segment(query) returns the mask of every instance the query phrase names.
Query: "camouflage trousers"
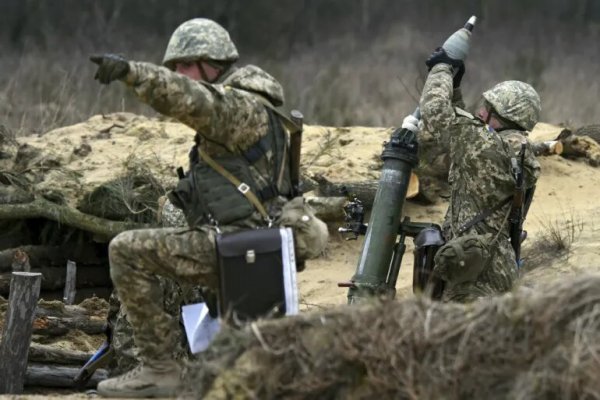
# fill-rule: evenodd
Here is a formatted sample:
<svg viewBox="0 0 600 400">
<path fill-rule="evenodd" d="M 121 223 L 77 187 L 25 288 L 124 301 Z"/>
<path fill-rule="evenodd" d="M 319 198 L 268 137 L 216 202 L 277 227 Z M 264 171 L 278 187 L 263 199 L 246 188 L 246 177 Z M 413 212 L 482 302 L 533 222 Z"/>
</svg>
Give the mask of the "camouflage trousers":
<svg viewBox="0 0 600 400">
<path fill-rule="evenodd" d="M 190 286 L 203 286 L 216 289 L 218 283 L 214 232 L 209 227 L 196 229 L 182 228 L 167 228 L 136 230 L 121 233 L 112 240 L 109 247 L 110 272 L 117 294 L 123 306 L 123 310 L 133 329 L 133 338 L 141 361 L 173 359 L 172 353 L 181 341 L 181 331 L 178 319 L 169 314 L 165 308 L 164 292 L 159 276 Z"/>
<path fill-rule="evenodd" d="M 462 283 L 454 285 L 448 282 L 447 283 L 443 293 L 442 300 L 466 303 L 483 297 L 487 297 L 503 293 L 511 290 L 515 281 L 518 277 L 518 268 L 515 261 L 515 254 L 508 240 L 504 240 L 495 244 L 495 247 L 491 250 L 489 259 L 485 261 L 486 265 L 481 273 L 475 281 Z"/>
</svg>

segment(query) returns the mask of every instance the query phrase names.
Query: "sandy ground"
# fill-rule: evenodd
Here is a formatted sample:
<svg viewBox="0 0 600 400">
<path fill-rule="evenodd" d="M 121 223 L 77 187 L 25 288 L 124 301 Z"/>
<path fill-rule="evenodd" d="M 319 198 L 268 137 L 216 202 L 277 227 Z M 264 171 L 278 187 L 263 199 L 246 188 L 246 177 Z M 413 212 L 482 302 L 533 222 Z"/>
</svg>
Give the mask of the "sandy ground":
<svg viewBox="0 0 600 400">
<path fill-rule="evenodd" d="M 586 271 L 600 271 L 600 265 L 597 261 L 600 256 L 600 171 L 584 162 L 567 160 L 557 156 L 539 158 L 542 165 L 542 173 L 526 225 L 529 235 L 525 245 L 524 255 L 537 254 L 535 268 L 522 277 L 523 284 L 530 286 L 541 280 L 558 279 L 567 274 L 576 274 Z M 44 148 L 60 161 L 61 167 L 55 171 L 57 177 L 48 179 L 48 183 L 65 178 L 65 171 L 77 171 L 80 178 L 65 190 L 72 190 L 71 200 L 75 201 L 87 187 L 95 185 L 123 171 L 128 161 L 133 158 L 156 162 L 156 168 L 167 182 L 174 180 L 174 167 L 186 164 L 192 132 L 178 124 L 162 122 L 158 134 L 148 121 L 128 114 L 106 117 L 96 116 L 86 123 L 61 129 L 38 138 L 26 139 L 32 145 Z M 308 127 L 305 133 L 303 153 L 305 170 L 310 174 L 321 173 L 332 181 L 349 181 L 379 178 L 379 157 L 383 141 L 389 137 L 390 128 L 342 128 Z M 338 282 L 348 281 L 354 273 L 363 240 L 346 241 L 337 232 L 337 225 L 330 225 L 331 240 L 326 254 L 320 259 L 311 261 L 298 277 L 302 309 L 307 312 L 346 303 L 347 289 L 337 287 Z M 415 221 L 441 222 L 447 205 L 443 201 L 431 207 L 406 202 L 404 212 Z M 397 284 L 398 298 L 412 296 L 412 240 L 408 239 L 406 252 Z M 550 242 L 549 233 L 554 228 L 562 229 L 572 244 L 567 252 L 557 253 L 542 250 L 543 255 L 538 254 L 542 244 Z M 555 138 L 561 128 L 539 123 L 531 138 L 535 140 L 547 140 Z M 82 158 L 72 151 L 87 142 L 93 151 Z M 68 392 L 52 392 L 62 398 L 81 398 L 81 394 L 68 396 Z M 40 396 L 33 395 L 19 398 L 49 398 L 50 392 Z M 0 399 L 15 397 L 0 395 Z"/>
</svg>

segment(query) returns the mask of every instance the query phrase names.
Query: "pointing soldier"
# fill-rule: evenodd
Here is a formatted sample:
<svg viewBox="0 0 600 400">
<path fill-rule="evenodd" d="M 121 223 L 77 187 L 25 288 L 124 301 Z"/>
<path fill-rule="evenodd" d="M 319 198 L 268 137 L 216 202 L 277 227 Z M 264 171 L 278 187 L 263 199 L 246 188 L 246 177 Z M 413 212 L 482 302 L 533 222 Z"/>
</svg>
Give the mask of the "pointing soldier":
<svg viewBox="0 0 600 400">
<path fill-rule="evenodd" d="M 161 113 L 175 118 L 196 130 L 195 147 L 190 154 L 190 172 L 170 195 L 171 202 L 184 210 L 190 228 L 151 229 L 123 232 L 112 240 L 109 247 L 111 277 L 133 328 L 135 344 L 139 349 L 140 365 L 124 375 L 101 382 L 97 389 L 101 395 L 116 397 L 152 397 L 173 395 L 180 384 L 180 366 L 170 358 L 170 349 L 175 346 L 174 326 L 163 310 L 160 289 L 156 275 L 217 289 L 218 285 L 217 264 L 215 248 L 215 223 L 223 233 L 265 226 L 271 221 L 294 228 L 296 252 L 299 259 L 313 258 L 322 253 L 327 239 L 326 225 L 305 208 L 301 197 L 295 197 L 290 176 L 287 134 L 275 108 L 284 103 L 283 88 L 274 78 L 258 67 L 250 65 L 237 69 L 234 65 L 238 52 L 227 31 L 214 21 L 198 18 L 185 22 L 175 30 L 168 44 L 162 66 L 128 60 L 109 54 L 91 58 L 99 66 L 95 78 L 105 85 L 119 79 L 133 90 L 140 99 Z M 208 165 L 211 157 L 245 184 L 258 200 L 257 205 L 240 195 L 237 188 Z"/>
</svg>

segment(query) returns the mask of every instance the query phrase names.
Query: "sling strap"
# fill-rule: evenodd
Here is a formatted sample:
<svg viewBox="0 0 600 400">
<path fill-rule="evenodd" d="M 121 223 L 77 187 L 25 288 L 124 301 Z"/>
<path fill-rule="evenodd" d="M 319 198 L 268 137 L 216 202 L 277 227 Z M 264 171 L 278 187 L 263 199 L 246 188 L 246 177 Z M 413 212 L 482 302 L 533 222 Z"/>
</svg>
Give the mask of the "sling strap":
<svg viewBox="0 0 600 400">
<path fill-rule="evenodd" d="M 461 235 L 475 225 L 483 221 L 495 212 L 499 210 L 507 204 L 513 199 L 513 196 L 511 195 L 499 203 L 495 206 L 484 210 L 468 221 L 459 227 L 457 235 Z"/>
<path fill-rule="evenodd" d="M 199 156 L 203 161 L 235 186 L 246 198 L 250 202 L 266 221 L 272 221 L 264 206 L 248 184 L 241 181 L 223 167 L 215 160 L 197 146 Z M 255 97 L 260 103 L 277 115 L 285 128 L 292 134 L 301 132 L 301 128 L 263 97 L 257 94 Z M 270 144 L 271 138 L 264 137 L 244 155 L 253 160 L 258 155 L 252 153 L 265 151 Z M 267 187 L 259 195 L 264 199 L 274 198 L 277 194 L 277 188 Z M 287 153 L 287 146 L 284 146 L 284 153 L 283 158 L 278 176 L 277 183 L 279 185 L 282 179 Z"/>
<path fill-rule="evenodd" d="M 266 221 L 272 221 L 266 210 L 256 195 L 252 191 L 249 185 L 241 181 L 223 167 L 211 157 L 199 148 L 198 151 L 200 157 L 203 161 L 235 186 L 257 210 Z"/>
</svg>

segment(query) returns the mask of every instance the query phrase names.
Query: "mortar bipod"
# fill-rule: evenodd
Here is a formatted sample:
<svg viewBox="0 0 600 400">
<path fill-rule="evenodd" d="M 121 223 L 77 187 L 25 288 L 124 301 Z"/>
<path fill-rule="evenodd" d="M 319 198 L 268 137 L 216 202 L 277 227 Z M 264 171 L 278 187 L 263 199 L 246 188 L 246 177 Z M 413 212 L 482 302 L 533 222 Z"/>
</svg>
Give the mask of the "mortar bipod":
<svg viewBox="0 0 600 400">
<path fill-rule="evenodd" d="M 413 293 L 427 293 L 434 299 L 439 298 L 443 289 L 443 282 L 433 275 L 433 257 L 443 242 L 440 226 L 433 223 L 411 222 L 409 217 L 405 217 L 399 227 L 398 238 L 393 247 L 393 252 L 384 286 L 374 287 L 368 283 L 363 284 L 352 281 L 338 283 L 338 287 L 359 289 L 358 285 L 365 285 L 376 294 L 383 294 L 395 296 L 395 289 L 404 254 L 406 250 L 405 240 L 407 236 L 412 237 L 415 245 L 413 272 Z M 353 230 L 354 234 L 364 234 L 368 224 L 361 224 L 360 229 Z"/>
</svg>

